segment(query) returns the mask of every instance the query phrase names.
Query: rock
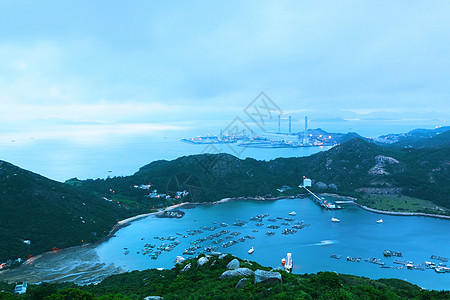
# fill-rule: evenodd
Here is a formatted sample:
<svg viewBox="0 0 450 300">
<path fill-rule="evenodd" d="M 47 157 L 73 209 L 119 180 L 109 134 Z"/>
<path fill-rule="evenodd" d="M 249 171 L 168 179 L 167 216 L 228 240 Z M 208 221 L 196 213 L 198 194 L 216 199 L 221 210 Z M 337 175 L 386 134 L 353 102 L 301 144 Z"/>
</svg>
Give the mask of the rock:
<svg viewBox="0 0 450 300">
<path fill-rule="evenodd" d="M 145 300 L 159 300 L 163 299 L 163 297 L 157 296 L 148 296 L 143 299 Z"/>
<path fill-rule="evenodd" d="M 197 267 L 198 267 L 203 265 L 209 261 L 208 258 L 204 257 L 201 257 L 197 262 Z"/>
<path fill-rule="evenodd" d="M 259 269 L 254 272 L 255 276 L 255 284 L 262 282 L 267 283 L 273 283 L 277 282 L 281 283 L 282 282 L 282 278 L 280 273 L 261 270 L 260 271 Z"/>
<path fill-rule="evenodd" d="M 216 260 L 214 260 L 211 264 L 211 266 L 214 266 L 216 262 Z"/>
<path fill-rule="evenodd" d="M 331 183 L 331 184 L 328 185 L 328 188 L 332 189 L 337 190 L 337 188 L 336 184 Z"/>
<path fill-rule="evenodd" d="M 190 263 L 186 265 L 185 265 L 183 269 L 182 268 L 181 272 L 184 272 L 190 269 L 191 267 L 191 263 Z"/>
<path fill-rule="evenodd" d="M 221 281 L 222 280 L 226 278 L 237 276 L 251 276 L 255 273 L 253 271 L 247 268 L 237 268 L 237 269 L 225 271 L 220 277 Z"/>
<path fill-rule="evenodd" d="M 219 257 L 223 255 L 222 254 L 221 252 L 211 252 L 211 255 L 215 257 Z"/>
<path fill-rule="evenodd" d="M 240 267 L 240 264 L 238 260 L 236 259 L 232 259 L 234 260 L 230 261 L 226 267 L 226 268 L 230 270 L 237 269 Z"/>
<path fill-rule="evenodd" d="M 242 288 L 249 280 L 248 278 L 243 278 L 236 284 L 235 288 L 238 289 Z"/>
<path fill-rule="evenodd" d="M 225 258 L 228 254 L 221 254 L 219 257 L 219 259 L 221 259 Z"/>
<path fill-rule="evenodd" d="M 326 189 L 328 187 L 327 184 L 324 183 L 319 181 L 319 182 L 316 183 L 315 186 L 316 187 L 320 189 Z"/>
<path fill-rule="evenodd" d="M 277 268 L 273 268 L 271 271 L 271 272 L 274 271 L 286 271 L 284 267 L 275 267 Z"/>
</svg>

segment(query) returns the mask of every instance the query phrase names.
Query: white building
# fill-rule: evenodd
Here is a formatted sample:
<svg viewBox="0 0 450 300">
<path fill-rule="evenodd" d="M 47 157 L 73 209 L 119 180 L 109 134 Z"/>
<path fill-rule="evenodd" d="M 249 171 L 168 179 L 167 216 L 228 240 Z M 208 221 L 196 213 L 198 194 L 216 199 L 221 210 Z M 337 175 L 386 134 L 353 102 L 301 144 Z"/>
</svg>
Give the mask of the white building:
<svg viewBox="0 0 450 300">
<path fill-rule="evenodd" d="M 309 179 L 305 177 L 304 176 L 303 183 L 303 187 L 311 187 L 312 185 L 311 179 Z"/>
</svg>

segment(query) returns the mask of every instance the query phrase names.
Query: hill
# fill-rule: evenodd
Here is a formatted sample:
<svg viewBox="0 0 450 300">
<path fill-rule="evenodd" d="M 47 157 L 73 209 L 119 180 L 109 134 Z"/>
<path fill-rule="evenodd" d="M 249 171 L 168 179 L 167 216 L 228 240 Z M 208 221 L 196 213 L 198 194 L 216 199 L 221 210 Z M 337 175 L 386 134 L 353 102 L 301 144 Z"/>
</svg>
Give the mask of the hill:
<svg viewBox="0 0 450 300">
<path fill-rule="evenodd" d="M 95 241 L 105 236 L 111 229 L 120 217 L 125 215 L 124 211 L 116 204 L 108 202 L 85 190 L 51 180 L 3 161 L 0 162 L 0 262 L 18 258 L 22 259 L 56 248 L 63 248 Z"/>
<path fill-rule="evenodd" d="M 381 136 L 376 140 L 382 143 L 390 145 L 393 147 L 412 148 L 439 147 L 450 147 L 450 126 L 440 127 L 433 129 L 416 129 L 404 134 L 393 134 L 389 135 Z"/>
<path fill-rule="evenodd" d="M 292 158 L 280 158 L 267 162 L 248 158 L 243 160 L 228 154 L 205 154 L 181 157 L 171 161 L 157 161 L 144 166 L 132 176 L 83 181 L 82 185 L 86 188 L 105 195 L 111 195 L 110 190 L 116 190 L 116 196 L 131 199 L 137 203 L 151 203 L 155 205 L 167 205 L 175 201 L 173 197 L 177 191 L 187 190 L 191 194 L 182 200 L 196 202 L 215 201 L 229 197 L 281 196 L 278 189 L 285 185 L 292 187 L 291 193 L 298 193 L 297 187 L 303 176 L 314 179 L 316 190 L 336 192 L 341 194 L 357 196 L 365 194 L 401 194 L 429 200 L 450 209 L 450 147 L 442 147 L 415 149 L 403 149 L 384 147 L 356 138 L 331 149 L 308 157 Z M 172 199 L 147 197 L 150 192 L 133 186 L 151 183 L 151 189 L 157 189 L 158 193 L 172 195 Z"/>
<path fill-rule="evenodd" d="M 257 263 L 246 260 L 240 260 L 230 255 L 222 256 L 202 256 L 176 265 L 173 269 L 160 271 L 153 269 L 132 272 L 108 277 L 97 285 L 77 286 L 68 283 L 62 284 L 45 284 L 29 287 L 26 296 L 30 299 L 160 299 L 312 299 L 450 299 L 449 291 L 429 291 L 404 281 L 396 279 L 385 279 L 373 280 L 362 277 L 340 274 L 332 272 L 321 272 L 317 274 L 291 274 L 281 270 L 272 270 Z M 0 296 L 11 299 L 23 299 L 4 291 Z M 233 261 L 240 269 L 228 270 L 227 266 Z M 12 285 L 0 284 L 5 291 L 12 290 Z"/>
</svg>

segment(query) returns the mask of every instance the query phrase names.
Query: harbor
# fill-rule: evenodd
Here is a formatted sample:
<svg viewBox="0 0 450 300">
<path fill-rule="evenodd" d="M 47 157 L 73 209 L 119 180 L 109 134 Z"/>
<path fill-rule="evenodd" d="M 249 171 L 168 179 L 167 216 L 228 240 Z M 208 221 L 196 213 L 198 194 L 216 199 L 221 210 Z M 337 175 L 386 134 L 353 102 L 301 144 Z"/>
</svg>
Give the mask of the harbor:
<svg viewBox="0 0 450 300">
<path fill-rule="evenodd" d="M 449 288 L 450 274 L 445 269 L 448 262 L 442 261 L 450 256 L 450 246 L 445 242 L 449 225 L 447 220 L 417 217 L 383 216 L 383 224 L 375 223 L 381 216 L 352 206 L 339 210 L 324 209 L 309 198 L 266 201 L 231 201 L 213 205 L 200 205 L 190 208 L 178 207 L 186 213 L 183 218 L 159 218 L 154 215 L 133 221 L 130 225 L 119 229 L 112 238 L 101 244 L 47 254 L 32 263 L 2 275 L 12 280 L 32 282 L 68 278 L 80 283 L 94 282 L 102 278 L 102 269 L 106 273 L 157 268 L 170 269 L 177 261 L 202 254 L 211 255 L 216 252 L 233 254 L 243 259 L 249 259 L 273 268 L 282 267 L 281 260 L 291 253 L 293 261 L 292 272 L 301 274 L 331 271 L 375 278 L 394 278 L 405 279 L 424 288 Z M 77 251 L 83 251 L 85 261 L 79 262 Z M 384 265 L 365 261 L 370 258 L 379 259 Z M 390 251 L 393 256 L 387 258 L 384 254 L 385 250 Z M 332 217 L 340 219 L 339 223 L 329 222 Z M 287 229 L 297 231 L 287 234 L 283 234 Z M 272 225 L 280 227 L 276 229 L 267 228 Z M 87 250 L 94 252 L 90 255 L 84 254 Z M 393 255 L 401 252 L 401 257 Z M 413 269 L 409 267 L 411 261 Z"/>
</svg>

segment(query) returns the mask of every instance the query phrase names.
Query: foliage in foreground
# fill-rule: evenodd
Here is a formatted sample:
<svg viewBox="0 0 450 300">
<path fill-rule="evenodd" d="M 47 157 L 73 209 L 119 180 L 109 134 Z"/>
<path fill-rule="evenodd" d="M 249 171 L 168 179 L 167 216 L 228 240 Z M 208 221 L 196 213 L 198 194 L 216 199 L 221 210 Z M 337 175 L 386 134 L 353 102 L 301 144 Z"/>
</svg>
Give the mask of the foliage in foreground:
<svg viewBox="0 0 450 300">
<path fill-rule="evenodd" d="M 26 295 L 19 296 L 4 292 L 0 296 L 4 299 L 142 299 L 148 296 L 160 296 L 166 299 L 450 299 L 450 291 L 434 291 L 424 290 L 415 285 L 396 279 L 386 279 L 372 280 L 367 278 L 330 272 L 321 272 L 317 274 L 290 274 L 283 271 L 279 271 L 282 275 L 282 283 L 253 284 L 253 277 L 240 289 L 234 288 L 242 277 L 236 277 L 220 280 L 219 276 L 226 270 L 226 266 L 234 257 L 229 255 L 222 259 L 211 257 L 208 263 L 203 266 L 197 267 L 196 259 L 190 260 L 178 265 L 171 270 L 160 271 L 153 269 L 133 272 L 110 276 L 97 285 L 79 286 L 67 283 L 61 284 L 44 284 L 30 287 Z M 246 267 L 254 271 L 258 269 L 271 270 L 254 262 L 240 260 L 241 267 Z M 182 268 L 189 263 L 193 265 L 188 271 L 182 272 Z"/>
</svg>

